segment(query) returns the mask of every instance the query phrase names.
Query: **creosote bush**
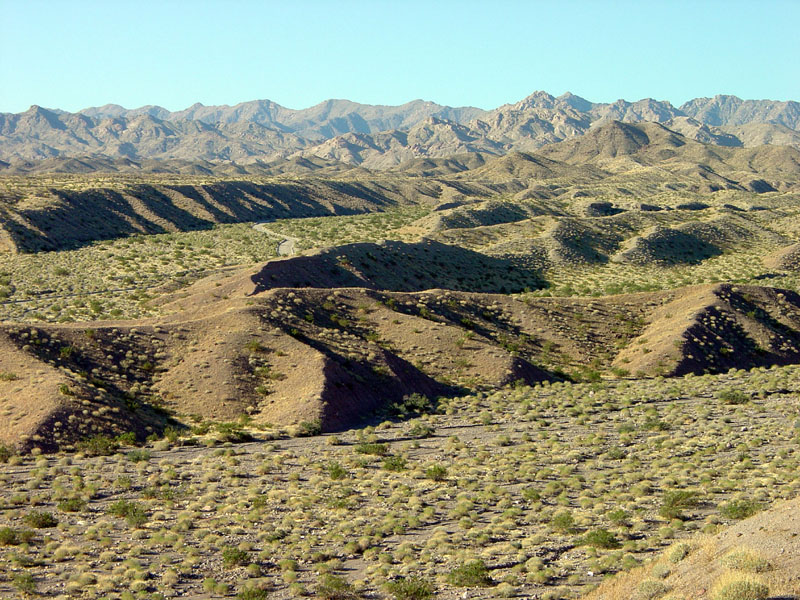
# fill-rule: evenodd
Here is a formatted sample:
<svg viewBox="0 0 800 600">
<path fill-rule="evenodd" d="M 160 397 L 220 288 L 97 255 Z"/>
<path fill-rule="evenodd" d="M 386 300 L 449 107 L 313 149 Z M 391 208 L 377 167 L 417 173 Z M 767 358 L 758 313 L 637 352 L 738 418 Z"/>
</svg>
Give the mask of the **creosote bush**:
<svg viewBox="0 0 800 600">
<path fill-rule="evenodd" d="M 641 582 L 638 586 L 634 598 L 636 600 L 656 600 L 662 597 L 669 591 L 669 587 L 664 582 L 657 580 L 650 579 Z"/>
<path fill-rule="evenodd" d="M 683 518 L 683 511 L 697 505 L 699 501 L 697 492 L 690 490 L 674 490 L 665 493 L 659 511 L 659 515 L 667 519 L 679 519 Z"/>
<path fill-rule="evenodd" d="M 476 559 L 462 564 L 456 567 L 449 572 L 446 579 L 449 584 L 459 587 L 487 587 L 492 585 L 493 583 L 486 565 L 482 560 Z"/>
<path fill-rule="evenodd" d="M 59 522 L 57 518 L 51 513 L 44 511 L 32 511 L 24 516 L 24 521 L 28 526 L 39 529 L 55 527 Z"/>
<path fill-rule="evenodd" d="M 125 519 L 129 526 L 138 528 L 143 526 L 148 520 L 147 512 L 141 504 L 136 502 L 122 499 L 115 502 L 110 505 L 107 512 L 112 515 Z"/>
<path fill-rule="evenodd" d="M 727 554 L 721 561 L 724 566 L 733 570 L 754 573 L 762 573 L 770 570 L 771 566 L 769 561 L 754 551 L 744 548 L 733 551 Z"/>
<path fill-rule="evenodd" d="M 721 515 L 728 519 L 742 520 L 754 515 L 761 510 L 762 507 L 760 503 L 754 500 L 742 498 L 732 500 L 720 506 L 719 510 Z"/>
<path fill-rule="evenodd" d="M 736 405 L 745 404 L 750 401 L 750 397 L 742 391 L 737 389 L 730 388 L 721 391 L 718 396 L 723 403 L 729 405 Z"/>
<path fill-rule="evenodd" d="M 603 528 L 599 528 L 586 533 L 581 539 L 582 544 L 604 549 L 612 549 L 620 547 L 621 545 L 619 541 L 613 533 Z"/>
<path fill-rule="evenodd" d="M 77 443 L 78 450 L 84 453 L 88 456 L 108 456 L 113 454 L 119 450 L 119 443 L 114 439 L 108 436 L 102 435 L 96 435 Z"/>
<path fill-rule="evenodd" d="M 323 573 L 315 590 L 316 596 L 324 600 L 354 600 L 358 597 L 353 586 L 345 578 L 329 573 Z"/>
<path fill-rule="evenodd" d="M 734 572 L 730 572 L 721 576 L 712 588 L 711 597 L 715 600 L 765 600 L 770 594 L 769 586 L 759 579 L 749 575 Z"/>
<path fill-rule="evenodd" d="M 222 556 L 223 566 L 226 568 L 231 568 L 237 566 L 242 566 L 248 563 L 249 559 L 249 554 L 245 551 L 238 548 L 230 547 L 225 547 L 222 552 Z"/>
<path fill-rule="evenodd" d="M 433 583 L 419 576 L 413 576 L 409 577 L 401 577 L 393 581 L 388 582 L 385 586 L 386 591 L 397 600 L 425 600 L 433 596 L 435 589 Z"/>
</svg>

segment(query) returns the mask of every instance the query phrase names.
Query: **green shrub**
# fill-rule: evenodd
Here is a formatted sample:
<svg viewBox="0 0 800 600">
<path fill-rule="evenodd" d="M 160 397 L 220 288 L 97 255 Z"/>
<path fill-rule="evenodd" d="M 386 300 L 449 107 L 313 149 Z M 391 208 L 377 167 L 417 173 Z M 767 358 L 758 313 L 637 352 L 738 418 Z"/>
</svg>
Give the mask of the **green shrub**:
<svg viewBox="0 0 800 600">
<path fill-rule="evenodd" d="M 669 591 L 669 587 L 661 581 L 651 579 L 643 581 L 638 585 L 635 597 L 636 600 L 656 600 L 665 594 Z"/>
<path fill-rule="evenodd" d="M 645 421 L 643 425 L 644 429 L 650 431 L 667 431 L 670 429 L 670 425 L 666 422 L 657 418 L 653 417 L 648 417 Z"/>
<path fill-rule="evenodd" d="M 348 474 L 347 470 L 343 467 L 337 462 L 331 462 L 326 468 L 328 472 L 329 476 L 332 480 L 340 480 L 346 478 Z"/>
<path fill-rule="evenodd" d="M 674 490 L 665 493 L 659 511 L 659 515 L 667 519 L 683 519 L 683 510 L 697 505 L 699 501 L 697 492 L 688 490 Z"/>
<path fill-rule="evenodd" d="M 765 600 L 769 595 L 769 586 L 751 576 L 734 573 L 729 573 L 720 578 L 712 590 L 712 596 L 713 600 Z"/>
<path fill-rule="evenodd" d="M 269 597 L 269 591 L 261 587 L 245 587 L 238 592 L 236 598 L 239 600 L 267 600 Z"/>
<path fill-rule="evenodd" d="M 0 546 L 18 545 L 20 541 L 16 531 L 8 526 L 0 528 Z"/>
<path fill-rule="evenodd" d="M 16 589 L 25 594 L 32 594 L 36 592 L 36 583 L 31 573 L 21 573 L 14 576 L 12 583 Z"/>
<path fill-rule="evenodd" d="M 58 510 L 65 512 L 80 512 L 86 507 L 87 503 L 83 498 L 79 497 L 72 497 L 61 501 L 56 505 Z"/>
<path fill-rule="evenodd" d="M 298 424 L 297 432 L 297 436 L 302 437 L 308 437 L 313 436 L 320 435 L 322 431 L 322 427 L 320 419 L 316 419 L 312 421 L 303 421 Z"/>
<path fill-rule="evenodd" d="M 550 525 L 552 529 L 558 532 L 566 534 L 574 532 L 574 525 L 575 521 L 571 512 L 566 509 L 555 514 L 550 521 Z"/>
<path fill-rule="evenodd" d="M 610 510 L 606 515 L 611 523 L 617 526 L 623 526 L 627 524 L 629 518 L 629 514 L 625 510 L 621 509 Z"/>
<path fill-rule="evenodd" d="M 609 450 L 606 454 L 605 457 L 611 460 L 619 460 L 624 459 L 627 455 L 625 451 L 621 448 L 615 447 Z"/>
<path fill-rule="evenodd" d="M 761 504 L 754 500 L 750 499 L 735 499 L 719 507 L 720 514 L 727 519 L 741 520 L 752 516 L 761 510 Z"/>
<path fill-rule="evenodd" d="M 427 580 L 417 576 L 402 577 L 394 581 L 388 582 L 385 587 L 388 593 L 393 596 L 396 600 L 424 600 L 431 597 L 434 593 L 435 589 L 433 584 Z"/>
<path fill-rule="evenodd" d="M 252 437 L 250 434 L 243 430 L 242 426 L 234 422 L 222 422 L 215 425 L 216 430 L 219 434 L 218 439 L 222 442 L 241 443 L 251 441 Z"/>
<path fill-rule="evenodd" d="M 8 461 L 14 454 L 13 450 L 3 444 L 0 444 L 0 463 L 7 463 Z"/>
<path fill-rule="evenodd" d="M 389 456 L 383 460 L 382 466 L 384 470 L 393 471 L 397 472 L 405 470 L 407 465 L 407 461 L 404 457 L 400 456 Z"/>
<path fill-rule="evenodd" d="M 138 528 L 144 525 L 148 519 L 146 509 L 140 504 L 133 501 L 123 500 L 119 500 L 110 505 L 108 509 L 109 514 L 125 519 L 129 526 Z"/>
<path fill-rule="evenodd" d="M 521 492 L 522 497 L 526 500 L 532 502 L 538 502 L 541 498 L 541 494 L 538 489 L 531 487 L 527 487 L 529 488 L 524 488 Z"/>
<path fill-rule="evenodd" d="M 225 547 L 222 552 L 222 556 L 223 566 L 226 568 L 232 568 L 236 566 L 243 566 L 249 562 L 249 555 L 246 551 L 233 547 Z"/>
<path fill-rule="evenodd" d="M 493 583 L 486 566 L 482 560 L 478 559 L 460 565 L 449 572 L 447 576 L 447 582 L 452 585 L 459 587 L 488 587 Z"/>
<path fill-rule="evenodd" d="M 350 600 L 357 597 L 352 585 L 343 578 L 329 573 L 324 573 L 321 577 L 316 589 L 316 596 L 324 600 Z"/>
<path fill-rule="evenodd" d="M 362 454 L 384 456 L 388 454 L 389 450 L 388 444 L 375 442 L 371 443 L 363 443 L 359 444 L 355 447 L 355 451 Z"/>
<path fill-rule="evenodd" d="M 268 349 L 258 340 L 249 340 L 245 345 L 245 349 L 251 353 L 264 352 Z"/>
<path fill-rule="evenodd" d="M 678 543 L 671 548 L 667 556 L 668 560 L 673 563 L 679 563 L 689 554 L 691 550 L 691 546 L 686 543 Z"/>
<path fill-rule="evenodd" d="M 589 545 L 597 548 L 610 549 L 618 548 L 621 544 L 616 538 L 614 534 L 603 528 L 599 528 L 592 531 L 588 532 L 583 536 L 581 541 L 583 545 Z"/>
<path fill-rule="evenodd" d="M 393 413 L 399 416 L 404 417 L 416 414 L 426 414 L 432 411 L 434 407 L 430 399 L 423 395 L 418 393 L 413 393 L 410 395 L 404 396 L 402 400 L 393 404 L 391 408 Z"/>
<path fill-rule="evenodd" d="M 127 459 L 132 462 L 145 462 L 150 460 L 151 454 L 148 450 L 144 449 L 138 449 L 130 451 L 126 455 Z"/>
<path fill-rule="evenodd" d="M 416 420 L 410 427 L 407 434 L 409 438 L 418 439 L 429 438 L 434 434 L 435 430 L 431 425 Z"/>
<path fill-rule="evenodd" d="M 127 432 L 123 434 L 116 435 L 116 441 L 123 445 L 134 445 L 136 442 L 136 433 L 131 431 L 132 432 Z"/>
<path fill-rule="evenodd" d="M 59 522 L 57 518 L 51 513 L 43 511 L 32 511 L 25 515 L 23 519 L 28 526 L 39 529 L 44 528 L 51 528 L 56 526 Z"/>
<path fill-rule="evenodd" d="M 718 395 L 718 399 L 728 405 L 738 405 L 747 403 L 750 401 L 750 397 L 742 391 L 734 388 L 728 388 L 730 389 L 722 390 Z"/>
<path fill-rule="evenodd" d="M 76 444 L 78 450 L 89 456 L 108 456 L 114 454 L 119 448 L 119 443 L 113 438 L 103 435 L 96 435 L 81 441 Z"/>
<path fill-rule="evenodd" d="M 425 476 L 429 479 L 436 481 L 441 481 L 447 478 L 448 469 L 442 465 L 435 464 L 426 468 L 425 472 Z"/>
<path fill-rule="evenodd" d="M 762 573 L 770 570 L 771 566 L 768 560 L 752 551 L 745 549 L 735 550 L 726 555 L 722 560 L 722 564 L 726 567 L 734 570 L 752 573 Z"/>
</svg>

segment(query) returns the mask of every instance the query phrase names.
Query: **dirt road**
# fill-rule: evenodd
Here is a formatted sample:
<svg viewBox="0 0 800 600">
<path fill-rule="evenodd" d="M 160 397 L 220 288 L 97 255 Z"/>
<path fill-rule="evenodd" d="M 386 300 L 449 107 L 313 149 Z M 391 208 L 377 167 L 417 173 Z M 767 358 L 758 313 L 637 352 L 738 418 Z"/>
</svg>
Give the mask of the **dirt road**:
<svg viewBox="0 0 800 600">
<path fill-rule="evenodd" d="M 253 225 L 254 229 L 270 236 L 279 238 L 282 240 L 277 243 L 276 249 L 278 256 L 291 256 L 296 253 L 295 244 L 299 240 L 296 238 L 273 232 L 266 227 L 270 222 L 263 222 Z"/>
</svg>

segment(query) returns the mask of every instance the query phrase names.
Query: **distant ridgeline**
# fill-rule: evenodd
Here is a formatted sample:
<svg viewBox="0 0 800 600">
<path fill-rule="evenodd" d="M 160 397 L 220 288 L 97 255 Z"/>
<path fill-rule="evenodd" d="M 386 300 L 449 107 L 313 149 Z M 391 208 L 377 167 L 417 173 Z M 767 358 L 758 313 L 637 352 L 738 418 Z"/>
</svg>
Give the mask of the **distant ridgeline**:
<svg viewBox="0 0 800 600">
<path fill-rule="evenodd" d="M 383 169 L 421 157 L 442 157 L 477 152 L 498 155 L 514 150 L 527 151 L 585 134 L 590 129 L 611 121 L 661 123 L 692 140 L 726 146 L 751 147 L 768 144 L 800 147 L 800 104 L 792 101 L 742 100 L 734 96 L 694 99 L 677 108 L 668 102 L 646 99 L 635 102 L 594 103 L 569 93 L 556 98 L 544 92 L 536 92 L 519 102 L 487 111 L 472 107 L 455 108 L 417 100 L 398 106 L 375 106 L 334 99 L 303 110 L 291 110 L 265 99 L 228 106 L 203 106 L 199 104 L 175 113 L 154 105 L 131 110 L 113 104 L 72 113 L 35 106 L 20 114 L 0 114 L 0 160 L 25 170 L 19 162 L 68 157 L 90 157 L 96 159 L 179 159 L 261 164 L 292 157 L 330 159 L 352 165 Z M 117 169 L 126 167 L 106 160 L 103 168 Z M 71 164 L 72 169 L 91 169 L 91 163 Z"/>
</svg>

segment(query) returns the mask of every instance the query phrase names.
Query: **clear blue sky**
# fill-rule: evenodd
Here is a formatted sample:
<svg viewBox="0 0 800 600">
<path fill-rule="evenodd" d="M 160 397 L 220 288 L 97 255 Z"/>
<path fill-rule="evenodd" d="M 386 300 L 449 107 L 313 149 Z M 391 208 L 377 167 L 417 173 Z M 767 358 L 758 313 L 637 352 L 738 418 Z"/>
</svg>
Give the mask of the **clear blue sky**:
<svg viewBox="0 0 800 600">
<path fill-rule="evenodd" d="M 176 111 L 194 103 L 227 104 L 267 98 L 291 108 L 304 108 L 333 97 L 375 104 L 398 104 L 418 98 L 450 105 L 470 105 L 487 108 L 518 101 L 538 89 L 558 95 L 568 90 L 595 102 L 650 97 L 679 104 L 693 97 L 727 93 L 745 98 L 800 99 L 800 0 L 599 1 L 345 0 L 316 1 L 178 0 L 0 0 L 0 112 L 21 112 L 33 104 L 69 110 L 114 103 L 130 108 L 153 103 Z"/>
</svg>

